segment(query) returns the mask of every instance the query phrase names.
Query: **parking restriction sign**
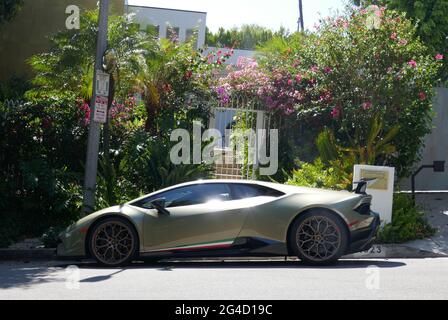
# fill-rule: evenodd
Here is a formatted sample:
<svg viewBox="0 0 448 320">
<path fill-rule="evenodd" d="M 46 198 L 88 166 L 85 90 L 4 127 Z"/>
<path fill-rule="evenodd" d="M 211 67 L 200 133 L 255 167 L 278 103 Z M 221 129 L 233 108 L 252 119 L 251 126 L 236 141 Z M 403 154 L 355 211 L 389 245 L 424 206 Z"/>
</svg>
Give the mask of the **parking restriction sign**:
<svg viewBox="0 0 448 320">
<path fill-rule="evenodd" d="M 94 122 L 101 123 L 106 123 L 107 119 L 107 115 L 108 97 L 106 96 L 97 96 L 95 102 L 94 116 L 93 118 Z"/>
</svg>

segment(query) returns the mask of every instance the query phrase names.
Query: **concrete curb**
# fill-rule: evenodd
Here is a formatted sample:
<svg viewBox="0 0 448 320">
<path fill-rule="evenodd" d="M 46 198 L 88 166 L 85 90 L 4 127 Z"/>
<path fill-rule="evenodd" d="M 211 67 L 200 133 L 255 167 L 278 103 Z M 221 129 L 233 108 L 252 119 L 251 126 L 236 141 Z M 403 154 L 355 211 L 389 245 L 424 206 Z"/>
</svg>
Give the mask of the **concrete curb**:
<svg viewBox="0 0 448 320">
<path fill-rule="evenodd" d="M 357 253 L 348 255 L 341 257 L 344 259 L 362 259 L 377 258 L 390 259 L 423 258 L 427 258 L 448 257 L 448 255 L 446 254 L 429 251 L 398 244 L 377 244 L 367 251 Z"/>
<path fill-rule="evenodd" d="M 35 249 L 11 249 L 8 248 L 4 249 L 0 249 L 0 260 L 29 260 L 52 259 L 56 259 L 56 249 L 49 249 L 45 248 Z"/>
<path fill-rule="evenodd" d="M 343 256 L 342 259 L 371 259 L 375 258 L 390 259 L 425 258 L 448 257 L 448 254 L 439 253 L 415 248 L 404 245 L 386 244 L 379 244 L 374 246 L 366 252 L 361 252 Z M 0 249 L 0 260 L 41 260 L 45 259 L 50 260 L 56 260 L 57 258 L 55 249 L 46 249 L 43 248 L 39 249 Z"/>
</svg>

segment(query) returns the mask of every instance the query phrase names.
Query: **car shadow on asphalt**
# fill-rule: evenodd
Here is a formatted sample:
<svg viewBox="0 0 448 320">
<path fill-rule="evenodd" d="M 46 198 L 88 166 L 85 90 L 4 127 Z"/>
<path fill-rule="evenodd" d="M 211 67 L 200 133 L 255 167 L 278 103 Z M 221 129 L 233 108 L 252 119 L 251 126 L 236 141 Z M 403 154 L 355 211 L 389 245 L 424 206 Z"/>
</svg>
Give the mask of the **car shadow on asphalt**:
<svg viewBox="0 0 448 320">
<path fill-rule="evenodd" d="M 177 269 L 258 269 L 260 268 L 265 269 L 287 268 L 304 269 L 355 269 L 371 267 L 372 266 L 380 268 L 391 268 L 402 267 L 407 265 L 403 262 L 384 260 L 341 260 L 334 264 L 317 266 L 308 264 L 295 260 L 272 260 L 268 261 L 264 260 L 238 260 L 217 259 L 213 260 L 165 260 L 156 262 L 147 260 L 137 261 L 125 267 L 105 267 L 93 262 L 84 262 L 76 264 L 79 268 L 92 269 L 106 269 L 122 271 L 128 269 L 156 269 L 162 271 L 171 271 Z"/>
<path fill-rule="evenodd" d="M 100 274 L 79 280 L 82 283 L 90 283 L 106 281 L 127 270 L 138 269 L 143 269 L 154 270 L 162 272 L 167 271 L 176 271 L 176 269 L 286 269 L 313 269 L 317 270 L 324 269 L 355 269 L 371 267 L 386 268 L 394 268 L 406 266 L 405 262 L 382 260 L 341 260 L 335 264 L 324 266 L 311 266 L 299 261 L 286 260 L 231 260 L 215 259 L 213 260 L 167 260 L 156 262 L 149 260 L 137 261 L 125 267 L 104 267 L 92 261 L 87 260 L 81 261 L 57 261 L 45 263 L 34 262 L 26 263 L 15 262 L 9 264 L 5 264 L 1 267 L 0 278 L 0 289 L 17 288 L 29 288 L 38 284 L 59 282 L 63 283 L 67 281 L 67 273 L 68 267 L 76 267 L 80 269 L 103 270 Z M 106 270 L 110 270 L 107 275 L 101 273 Z"/>
<path fill-rule="evenodd" d="M 198 260 L 185 260 L 163 261 L 155 262 L 146 260 L 135 262 L 130 265 L 123 268 L 112 268 L 104 267 L 93 262 L 78 264 L 78 268 L 95 269 L 103 269 L 118 270 L 108 275 L 98 276 L 83 279 L 79 282 L 98 282 L 111 279 L 113 275 L 124 271 L 128 269 L 155 269 L 159 271 L 174 271 L 177 269 L 281 269 L 285 268 L 306 269 L 354 269 L 371 267 L 386 268 L 393 268 L 405 266 L 406 264 L 402 262 L 381 260 L 340 260 L 335 264 L 323 266 L 316 266 L 308 265 L 300 261 L 283 261 L 275 260 L 271 261 L 249 260 L 208 260 L 204 261 Z"/>
</svg>

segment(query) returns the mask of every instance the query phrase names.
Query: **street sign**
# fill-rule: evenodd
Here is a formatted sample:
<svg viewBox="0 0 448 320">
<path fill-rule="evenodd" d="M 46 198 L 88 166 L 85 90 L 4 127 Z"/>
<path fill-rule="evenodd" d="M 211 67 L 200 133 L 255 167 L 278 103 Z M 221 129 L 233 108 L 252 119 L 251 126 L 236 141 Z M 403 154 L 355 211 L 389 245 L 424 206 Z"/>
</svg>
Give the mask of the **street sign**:
<svg viewBox="0 0 448 320">
<path fill-rule="evenodd" d="M 95 101 L 94 116 L 93 118 L 94 122 L 101 123 L 106 123 L 107 119 L 108 96 L 102 96 L 98 95 Z"/>
<path fill-rule="evenodd" d="M 100 70 L 97 70 L 96 75 L 96 95 L 99 96 L 109 96 L 109 90 L 110 74 L 104 72 Z"/>
</svg>

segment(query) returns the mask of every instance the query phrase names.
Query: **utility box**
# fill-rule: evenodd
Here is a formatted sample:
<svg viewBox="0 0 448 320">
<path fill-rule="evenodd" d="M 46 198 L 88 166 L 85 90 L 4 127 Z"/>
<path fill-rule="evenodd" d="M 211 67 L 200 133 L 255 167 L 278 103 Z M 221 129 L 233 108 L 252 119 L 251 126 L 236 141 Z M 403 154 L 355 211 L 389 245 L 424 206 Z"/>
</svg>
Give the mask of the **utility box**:
<svg viewBox="0 0 448 320">
<path fill-rule="evenodd" d="M 354 165 L 353 184 L 354 188 L 356 188 L 356 182 L 362 179 L 374 179 L 367 183 L 366 193 L 372 196 L 372 203 L 371 210 L 380 214 L 381 225 L 384 226 L 384 224 L 392 222 L 392 210 L 394 186 L 394 178 L 395 168 L 393 167 L 366 165 Z"/>
</svg>

